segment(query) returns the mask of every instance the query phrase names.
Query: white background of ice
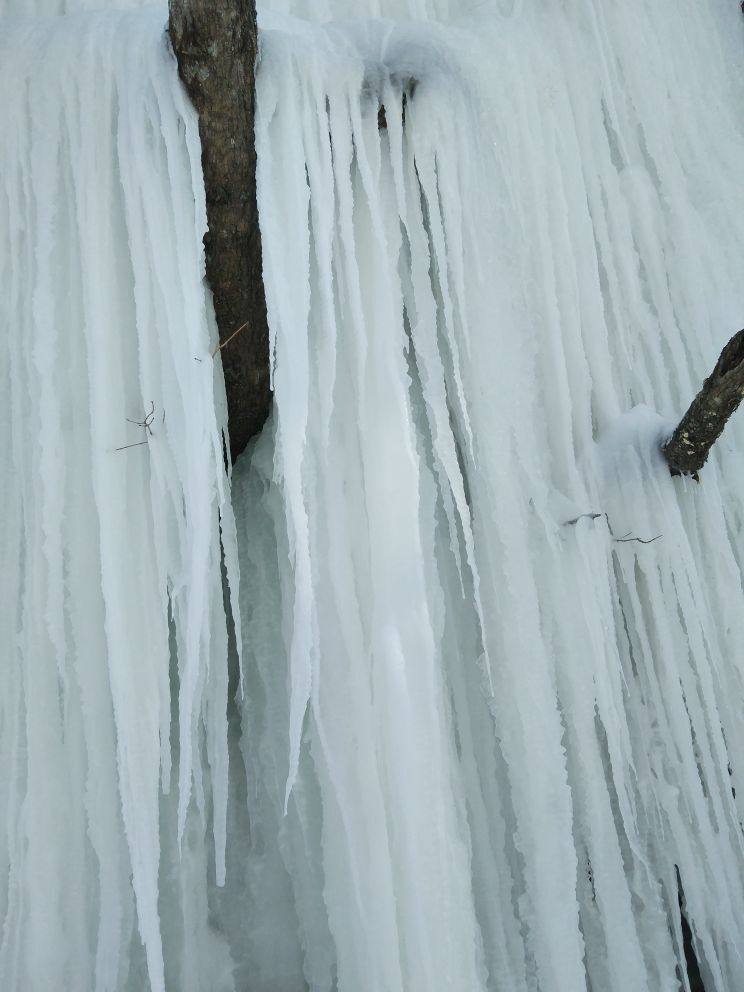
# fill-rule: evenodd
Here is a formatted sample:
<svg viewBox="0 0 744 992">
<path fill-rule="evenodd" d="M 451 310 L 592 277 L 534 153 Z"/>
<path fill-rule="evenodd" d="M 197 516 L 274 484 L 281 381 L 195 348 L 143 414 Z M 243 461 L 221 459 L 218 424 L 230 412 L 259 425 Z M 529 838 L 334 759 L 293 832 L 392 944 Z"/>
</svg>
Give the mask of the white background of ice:
<svg viewBox="0 0 744 992">
<path fill-rule="evenodd" d="M 165 6 L 126 11 L 5 1 L 0 4 L 0 439 L 0 638 L 0 987 L 10 990 L 316 991 L 676 992 L 682 957 L 676 867 L 708 992 L 744 987 L 740 937 L 744 906 L 741 818 L 743 733 L 741 548 L 744 428 L 732 422 L 698 485 L 670 477 L 657 448 L 742 318 L 743 28 L 736 1 L 390 2 L 265 4 L 258 100 L 259 194 L 274 364 L 276 419 L 235 474 L 245 695 L 228 707 L 227 633 L 220 566 L 220 526 L 235 595 L 236 543 L 222 460 L 224 400 L 203 276 L 204 204 L 197 129 L 164 39 Z M 114 450 L 138 440 L 151 402 L 156 412 L 147 446 Z M 376 127 L 382 101 L 389 128 Z"/>
</svg>

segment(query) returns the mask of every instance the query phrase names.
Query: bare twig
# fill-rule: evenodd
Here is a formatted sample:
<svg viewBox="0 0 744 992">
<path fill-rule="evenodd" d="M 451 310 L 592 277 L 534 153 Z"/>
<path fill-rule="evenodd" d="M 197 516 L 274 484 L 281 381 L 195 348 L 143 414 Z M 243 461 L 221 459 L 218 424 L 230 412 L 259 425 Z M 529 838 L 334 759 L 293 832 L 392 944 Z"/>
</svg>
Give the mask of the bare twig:
<svg viewBox="0 0 744 992">
<path fill-rule="evenodd" d="M 650 544 L 664 536 L 660 534 L 650 539 L 643 539 L 635 536 L 631 536 L 632 532 L 627 532 L 624 536 L 618 537 L 614 534 L 607 512 L 590 512 L 578 516 L 570 520 L 564 522 L 563 526 L 575 525 L 579 520 L 584 519 L 596 520 L 597 518 L 604 517 L 606 521 L 611 538 L 616 543 L 628 543 L 635 542 L 643 544 Z"/>
<path fill-rule="evenodd" d="M 217 352 L 224 348 L 243 330 L 249 325 L 249 321 L 246 321 L 224 341 L 216 345 L 212 351 L 211 354 L 213 358 L 216 356 Z"/>
<path fill-rule="evenodd" d="M 142 428 L 145 432 L 145 436 L 144 440 L 124 445 L 113 449 L 117 451 L 125 450 L 129 448 L 148 444 L 149 438 L 153 436 L 152 426 L 155 416 L 155 408 L 154 401 L 151 401 L 151 407 L 141 422 L 129 418 L 125 418 L 127 422 Z M 165 420 L 165 411 L 163 411 L 163 423 Z"/>
<path fill-rule="evenodd" d="M 148 444 L 148 440 L 146 438 L 145 440 L 138 442 L 133 443 L 118 447 L 113 450 L 119 451 L 134 447 Z"/>
<path fill-rule="evenodd" d="M 127 418 L 125 418 L 127 422 L 143 428 L 149 436 L 152 436 L 151 426 L 154 420 L 155 412 L 154 401 L 151 401 L 151 408 L 142 421 L 137 421 Z"/>
<path fill-rule="evenodd" d="M 660 534 L 650 539 L 644 539 L 637 537 L 628 536 L 621 538 L 614 538 L 615 543 L 624 543 L 637 542 L 645 545 L 653 543 L 664 536 Z"/>
</svg>

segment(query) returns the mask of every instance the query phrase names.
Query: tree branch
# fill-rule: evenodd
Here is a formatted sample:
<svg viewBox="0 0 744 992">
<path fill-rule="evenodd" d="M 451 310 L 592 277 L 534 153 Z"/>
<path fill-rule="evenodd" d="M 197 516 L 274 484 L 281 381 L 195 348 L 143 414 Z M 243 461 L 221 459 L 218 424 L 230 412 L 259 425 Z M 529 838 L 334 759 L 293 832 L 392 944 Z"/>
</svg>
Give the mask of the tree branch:
<svg viewBox="0 0 744 992">
<path fill-rule="evenodd" d="M 198 114 L 209 231 L 204 237 L 207 279 L 212 292 L 226 386 L 231 452 L 234 460 L 263 425 L 270 409 L 268 326 L 262 274 L 261 245 L 256 198 L 256 161 L 254 131 L 254 102 L 257 31 L 255 0 L 169 0 L 169 31 L 181 79 Z M 234 334 L 241 325 L 247 325 L 241 334 Z"/>
<path fill-rule="evenodd" d="M 692 475 L 697 481 L 697 474 L 706 462 L 711 447 L 721 434 L 728 420 L 736 410 L 744 397 L 744 329 L 736 333 L 724 348 L 712 373 L 706 380 L 669 440 L 663 445 L 662 450 L 673 475 Z"/>
</svg>

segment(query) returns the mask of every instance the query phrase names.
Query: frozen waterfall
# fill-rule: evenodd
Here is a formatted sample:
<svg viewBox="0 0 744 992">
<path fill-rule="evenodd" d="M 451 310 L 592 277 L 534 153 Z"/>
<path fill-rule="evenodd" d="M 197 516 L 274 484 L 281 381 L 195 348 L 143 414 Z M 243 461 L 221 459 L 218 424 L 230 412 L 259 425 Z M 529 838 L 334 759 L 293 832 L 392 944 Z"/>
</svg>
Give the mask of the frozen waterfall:
<svg viewBox="0 0 744 992">
<path fill-rule="evenodd" d="M 0 477 L 0 990 L 20 992 L 689 992 L 681 904 L 706 992 L 744 989 L 744 415 L 731 422 L 697 484 L 670 475 L 658 449 L 744 315 L 744 20 L 735 0 L 270 0 L 259 6 L 262 37 L 257 99 L 258 186 L 273 359 L 274 417 L 231 475 L 224 470 L 225 401 L 201 246 L 206 220 L 197 121 L 181 89 L 164 30 L 165 6 L 83 0 L 0 0 L 0 441 L 4 455 Z"/>
</svg>

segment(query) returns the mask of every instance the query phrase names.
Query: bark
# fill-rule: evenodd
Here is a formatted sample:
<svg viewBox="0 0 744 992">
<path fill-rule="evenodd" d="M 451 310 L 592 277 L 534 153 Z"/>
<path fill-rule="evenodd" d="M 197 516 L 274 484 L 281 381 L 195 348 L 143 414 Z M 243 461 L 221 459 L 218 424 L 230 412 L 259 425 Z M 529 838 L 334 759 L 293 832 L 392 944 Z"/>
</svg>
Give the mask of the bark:
<svg viewBox="0 0 744 992">
<path fill-rule="evenodd" d="M 254 131 L 254 75 L 257 50 L 256 0 L 169 0 L 169 32 L 182 80 L 199 117 L 208 225 L 204 240 L 207 279 L 212 292 L 226 386 L 231 453 L 234 460 L 263 425 L 270 410 L 268 327 L 262 273 L 262 260 L 256 196 L 256 161 Z"/>
<path fill-rule="evenodd" d="M 662 450 L 673 474 L 690 475 L 697 479 L 697 474 L 706 462 L 710 449 L 722 432 L 728 420 L 738 407 L 744 397 L 744 329 L 736 333 L 724 348 L 712 373 L 706 380 L 671 437 L 664 445 Z"/>
</svg>

